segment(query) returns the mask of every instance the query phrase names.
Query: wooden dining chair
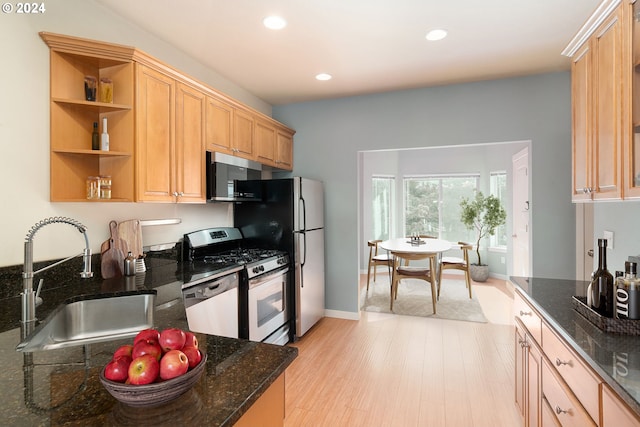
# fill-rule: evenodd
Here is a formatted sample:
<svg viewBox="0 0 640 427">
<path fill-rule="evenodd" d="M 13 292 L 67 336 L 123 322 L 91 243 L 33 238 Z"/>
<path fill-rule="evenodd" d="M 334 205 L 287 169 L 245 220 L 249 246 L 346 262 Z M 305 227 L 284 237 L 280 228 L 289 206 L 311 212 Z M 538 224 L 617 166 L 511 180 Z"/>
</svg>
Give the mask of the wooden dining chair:
<svg viewBox="0 0 640 427">
<path fill-rule="evenodd" d="M 371 272 L 373 268 L 373 277 L 374 283 L 376 280 L 376 271 L 378 266 L 382 265 L 389 269 L 390 269 L 392 259 L 386 251 L 383 253 L 378 253 L 378 245 L 383 240 L 368 240 L 369 254 L 369 258 L 367 280 L 367 290 L 369 290 L 369 287 Z"/>
<path fill-rule="evenodd" d="M 403 279 L 415 279 L 424 280 L 430 283 L 432 297 L 433 313 L 436 313 L 436 266 L 436 254 L 422 254 L 401 252 L 392 252 L 394 266 L 393 270 L 391 291 L 390 298 L 390 310 L 393 311 L 393 307 L 394 301 L 397 297 L 399 281 Z M 410 261 L 416 261 L 419 260 L 429 260 L 429 266 L 410 266 L 406 264 Z"/>
<path fill-rule="evenodd" d="M 463 258 L 452 256 L 443 256 L 440 263 L 438 285 L 438 299 L 440 294 L 440 289 L 442 281 L 442 274 L 443 270 L 459 270 L 464 272 L 465 279 L 469 294 L 469 298 L 472 298 L 472 292 L 469 268 L 469 251 L 473 248 L 471 244 L 464 242 L 458 242 L 463 255 Z"/>
</svg>

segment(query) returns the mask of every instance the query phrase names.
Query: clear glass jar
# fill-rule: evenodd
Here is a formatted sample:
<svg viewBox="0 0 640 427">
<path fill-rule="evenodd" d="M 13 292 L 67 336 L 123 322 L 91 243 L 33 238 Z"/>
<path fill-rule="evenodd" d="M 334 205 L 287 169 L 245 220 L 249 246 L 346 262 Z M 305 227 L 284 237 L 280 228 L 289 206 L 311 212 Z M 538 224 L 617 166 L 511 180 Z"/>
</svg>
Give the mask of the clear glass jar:
<svg viewBox="0 0 640 427">
<path fill-rule="evenodd" d="M 99 189 L 100 198 L 103 199 L 111 199 L 111 195 L 112 181 L 111 176 L 102 176 L 98 178 L 100 182 Z"/>
<path fill-rule="evenodd" d="M 100 198 L 100 178 L 95 176 L 89 176 L 86 180 L 86 195 L 87 199 L 96 199 Z"/>
</svg>

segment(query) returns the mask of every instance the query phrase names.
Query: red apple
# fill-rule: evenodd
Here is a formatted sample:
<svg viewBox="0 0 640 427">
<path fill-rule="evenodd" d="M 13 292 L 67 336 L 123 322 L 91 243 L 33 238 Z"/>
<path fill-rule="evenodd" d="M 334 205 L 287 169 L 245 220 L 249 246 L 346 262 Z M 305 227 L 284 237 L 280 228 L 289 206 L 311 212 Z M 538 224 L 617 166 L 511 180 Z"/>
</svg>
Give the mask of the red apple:
<svg viewBox="0 0 640 427">
<path fill-rule="evenodd" d="M 179 350 L 184 347 L 186 339 L 186 335 L 181 329 L 177 328 L 168 328 L 163 330 L 160 334 L 159 344 L 164 352 L 168 352 L 172 350 Z"/>
<path fill-rule="evenodd" d="M 181 350 L 170 350 L 164 355 L 160 361 L 160 377 L 164 380 L 166 380 L 177 377 L 186 373 L 189 368 L 189 361 L 187 356 Z"/>
<path fill-rule="evenodd" d="M 151 329 L 146 329 L 142 330 L 135 336 L 133 344 L 135 345 L 138 341 L 154 340 L 159 342 L 159 334 L 158 330 L 149 328 Z"/>
<path fill-rule="evenodd" d="M 129 367 L 132 361 L 131 357 L 126 355 L 115 358 L 111 361 L 105 366 L 104 375 L 106 379 L 113 381 L 123 383 L 127 380 Z"/>
<path fill-rule="evenodd" d="M 146 354 L 133 359 L 133 360 L 129 366 L 128 373 L 128 383 L 136 385 L 149 384 L 153 382 L 157 379 L 159 372 L 159 361 L 152 355 Z"/>
<path fill-rule="evenodd" d="M 189 368 L 191 369 L 198 365 L 201 361 L 202 357 L 201 353 L 199 349 L 193 346 L 185 346 L 181 351 L 187 356 L 189 363 Z"/>
<path fill-rule="evenodd" d="M 159 361 L 162 356 L 162 349 L 157 341 L 151 340 L 143 340 L 136 343 L 133 347 L 132 354 L 132 358 L 134 359 L 143 355 L 149 354 L 155 357 Z"/>
<path fill-rule="evenodd" d="M 185 341 L 184 347 L 192 346 L 193 347 L 198 348 L 198 341 L 194 333 L 193 333 L 189 331 L 185 331 L 186 340 Z"/>
<path fill-rule="evenodd" d="M 133 345 L 129 344 L 127 344 L 119 347 L 114 353 L 112 359 L 115 359 L 121 356 L 128 356 L 132 359 L 132 355 Z"/>
</svg>

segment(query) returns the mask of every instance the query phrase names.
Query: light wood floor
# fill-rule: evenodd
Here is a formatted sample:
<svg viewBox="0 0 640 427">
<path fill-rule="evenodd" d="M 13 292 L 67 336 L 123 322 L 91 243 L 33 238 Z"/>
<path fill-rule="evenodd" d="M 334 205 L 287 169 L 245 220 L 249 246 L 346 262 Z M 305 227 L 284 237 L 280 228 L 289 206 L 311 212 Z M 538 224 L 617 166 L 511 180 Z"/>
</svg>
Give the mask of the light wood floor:
<svg viewBox="0 0 640 427">
<path fill-rule="evenodd" d="M 498 307 L 509 303 L 510 289 L 504 281 L 493 280 L 473 287 L 490 322 L 480 323 L 362 312 L 360 321 L 324 318 L 297 342 L 292 345 L 299 349 L 299 356 L 286 371 L 286 411 L 285 426 L 368 426 L 508 427 L 521 426 L 514 402 L 514 330 L 511 324 L 494 323 L 487 311 L 511 313 L 511 308 Z"/>
</svg>

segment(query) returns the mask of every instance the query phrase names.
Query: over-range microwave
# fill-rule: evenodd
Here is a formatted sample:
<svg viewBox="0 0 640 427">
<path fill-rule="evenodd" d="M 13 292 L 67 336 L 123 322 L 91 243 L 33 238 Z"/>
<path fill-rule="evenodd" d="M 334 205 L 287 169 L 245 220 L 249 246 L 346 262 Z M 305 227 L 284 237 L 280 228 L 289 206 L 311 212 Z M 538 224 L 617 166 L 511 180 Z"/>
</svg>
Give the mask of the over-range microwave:
<svg viewBox="0 0 640 427">
<path fill-rule="evenodd" d="M 261 199 L 260 185 L 242 185 L 240 189 L 238 183 L 251 180 L 258 182 L 262 176 L 262 165 L 257 162 L 241 158 L 228 155 L 223 153 L 206 151 L 206 183 L 207 201 L 211 202 L 222 201 L 252 201 Z"/>
</svg>

